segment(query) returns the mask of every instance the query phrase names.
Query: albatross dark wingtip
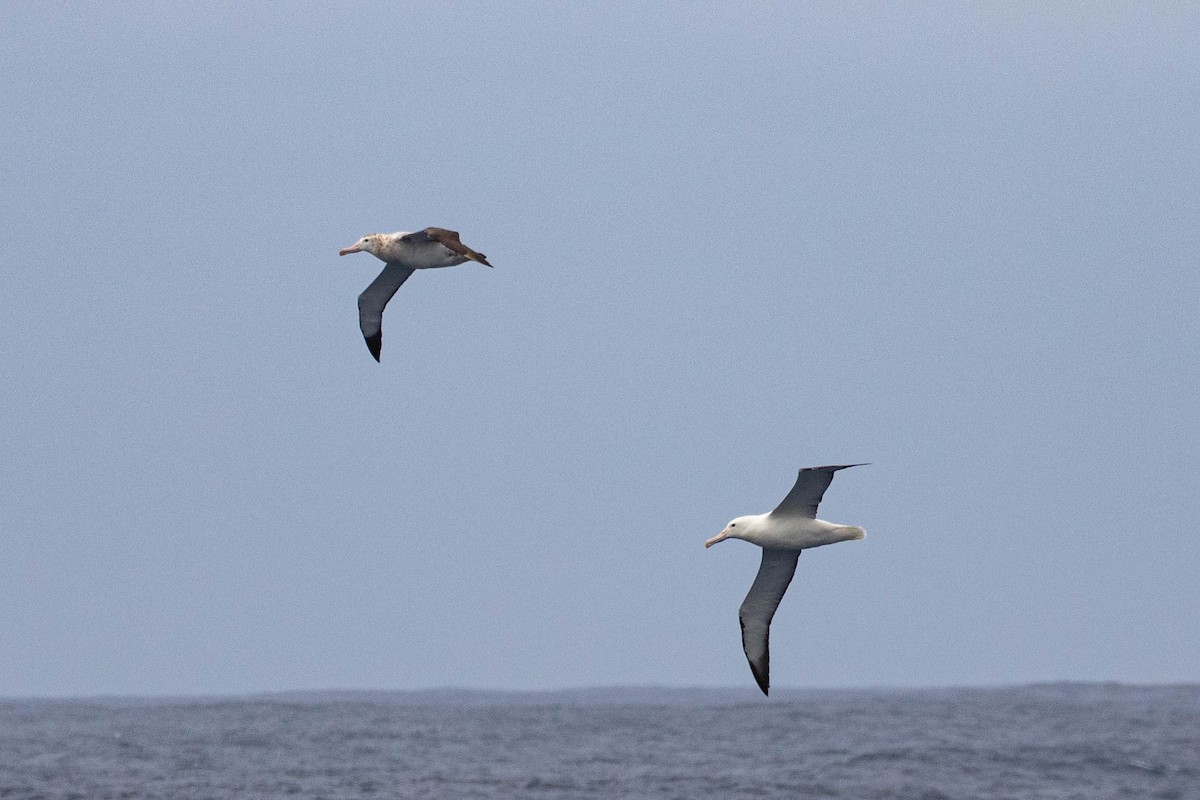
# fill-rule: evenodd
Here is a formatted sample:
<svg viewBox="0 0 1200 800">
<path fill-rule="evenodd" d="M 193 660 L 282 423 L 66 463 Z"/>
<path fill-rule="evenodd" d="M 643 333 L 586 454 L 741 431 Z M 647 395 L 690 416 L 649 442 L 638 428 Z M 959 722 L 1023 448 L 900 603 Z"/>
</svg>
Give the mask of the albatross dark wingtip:
<svg viewBox="0 0 1200 800">
<path fill-rule="evenodd" d="M 752 662 L 750 664 L 752 672 L 759 687 L 765 696 L 769 696 L 769 677 L 767 665 L 764 663 L 761 670 L 757 665 Z"/>
<path fill-rule="evenodd" d="M 757 658 L 752 655 L 747 644 L 745 619 L 740 611 L 739 616 L 739 623 L 742 631 L 743 649 L 754 677 L 759 687 L 765 695 L 769 696 L 769 632 L 765 638 L 763 644 L 763 654 Z"/>
<path fill-rule="evenodd" d="M 364 337 L 369 350 L 376 361 L 380 362 L 381 345 L 382 337 L 380 332 L 371 336 Z"/>
</svg>

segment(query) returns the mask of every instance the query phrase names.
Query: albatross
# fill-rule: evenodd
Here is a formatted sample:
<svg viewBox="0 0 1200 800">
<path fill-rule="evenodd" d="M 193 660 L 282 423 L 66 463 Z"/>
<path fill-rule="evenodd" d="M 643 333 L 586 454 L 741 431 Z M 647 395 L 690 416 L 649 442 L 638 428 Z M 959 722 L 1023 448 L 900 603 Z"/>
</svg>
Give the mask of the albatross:
<svg viewBox="0 0 1200 800">
<path fill-rule="evenodd" d="M 385 268 L 358 298 L 360 328 L 370 352 L 376 361 L 380 361 L 382 314 L 389 300 L 415 270 L 448 267 L 472 261 L 491 267 L 485 256 L 462 243 L 458 232 L 436 227 L 429 227 L 417 232 L 374 233 L 363 237 L 356 243 L 339 251 L 340 256 L 361 252 L 368 252 L 385 262 Z"/>
<path fill-rule="evenodd" d="M 859 527 L 831 523 L 816 518 L 817 508 L 836 471 L 863 464 L 842 465 L 801 468 L 791 491 L 774 510 L 766 514 L 740 516 L 730 521 L 722 532 L 705 542 L 706 548 L 727 539 L 743 539 L 763 548 L 759 571 L 739 611 L 743 648 L 754 677 L 763 693 L 769 694 L 769 626 L 777 608 L 792 579 L 802 550 L 838 542 L 863 539 L 866 531 Z"/>
</svg>

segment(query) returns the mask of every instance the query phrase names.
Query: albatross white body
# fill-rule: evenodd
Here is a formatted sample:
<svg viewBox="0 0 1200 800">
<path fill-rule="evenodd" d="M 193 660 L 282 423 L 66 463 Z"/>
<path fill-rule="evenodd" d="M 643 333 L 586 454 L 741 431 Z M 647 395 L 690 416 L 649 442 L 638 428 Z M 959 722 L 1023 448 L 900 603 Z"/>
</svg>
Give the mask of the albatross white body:
<svg viewBox="0 0 1200 800">
<path fill-rule="evenodd" d="M 721 534 L 706 542 L 706 547 L 731 537 L 741 539 L 768 549 L 802 550 L 843 541 L 862 539 L 866 534 L 861 528 L 833 523 L 818 519 L 799 516 L 776 516 L 772 513 L 742 516 L 732 521 Z"/>
<path fill-rule="evenodd" d="M 341 256 L 359 252 L 368 252 L 386 263 L 386 267 L 358 298 L 361 331 L 373 357 L 380 361 L 382 333 L 382 312 L 398 288 L 418 269 L 428 269 L 455 266 L 470 260 L 491 267 L 485 256 L 464 245 L 460 240 L 458 232 L 436 227 L 430 227 L 418 232 L 375 233 L 365 236 L 353 245 L 338 251 Z"/>
<path fill-rule="evenodd" d="M 759 571 L 739 611 L 744 651 L 756 681 L 764 694 L 769 694 L 769 626 L 776 610 L 793 577 L 801 550 L 838 542 L 862 539 L 866 535 L 861 527 L 836 524 L 815 518 L 817 508 L 836 471 L 859 464 L 801 468 L 795 486 L 775 510 L 766 514 L 740 516 L 731 521 L 721 533 L 705 542 L 706 548 L 727 539 L 743 539 L 764 548 Z"/>
</svg>

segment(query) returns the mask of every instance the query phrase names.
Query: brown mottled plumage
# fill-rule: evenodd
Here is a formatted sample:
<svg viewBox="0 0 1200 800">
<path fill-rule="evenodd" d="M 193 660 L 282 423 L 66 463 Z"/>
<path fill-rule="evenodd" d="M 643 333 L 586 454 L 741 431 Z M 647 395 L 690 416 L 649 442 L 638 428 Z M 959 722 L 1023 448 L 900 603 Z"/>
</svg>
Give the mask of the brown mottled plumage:
<svg viewBox="0 0 1200 800">
<path fill-rule="evenodd" d="M 428 227 L 419 233 L 410 234 L 403 238 L 410 239 L 423 235 L 427 239 L 435 241 L 448 249 L 461 255 L 468 259 L 491 267 L 485 256 L 462 243 L 458 232 L 438 227 Z"/>
</svg>

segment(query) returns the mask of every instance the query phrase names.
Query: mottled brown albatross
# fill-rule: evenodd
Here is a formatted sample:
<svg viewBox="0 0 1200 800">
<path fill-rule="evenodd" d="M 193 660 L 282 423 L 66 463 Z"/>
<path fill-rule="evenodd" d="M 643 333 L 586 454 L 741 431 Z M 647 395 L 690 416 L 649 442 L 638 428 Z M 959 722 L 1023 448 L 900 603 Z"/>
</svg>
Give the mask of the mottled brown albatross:
<svg viewBox="0 0 1200 800">
<path fill-rule="evenodd" d="M 385 262 L 385 268 L 358 298 L 360 328 L 372 356 L 379 362 L 382 342 L 382 314 L 389 300 L 415 270 L 448 267 L 472 261 L 491 267 L 485 256 L 462 243 L 458 232 L 436 227 L 429 227 L 419 232 L 374 233 L 363 237 L 356 243 L 339 251 L 340 256 L 358 252 L 368 252 Z"/>
</svg>

